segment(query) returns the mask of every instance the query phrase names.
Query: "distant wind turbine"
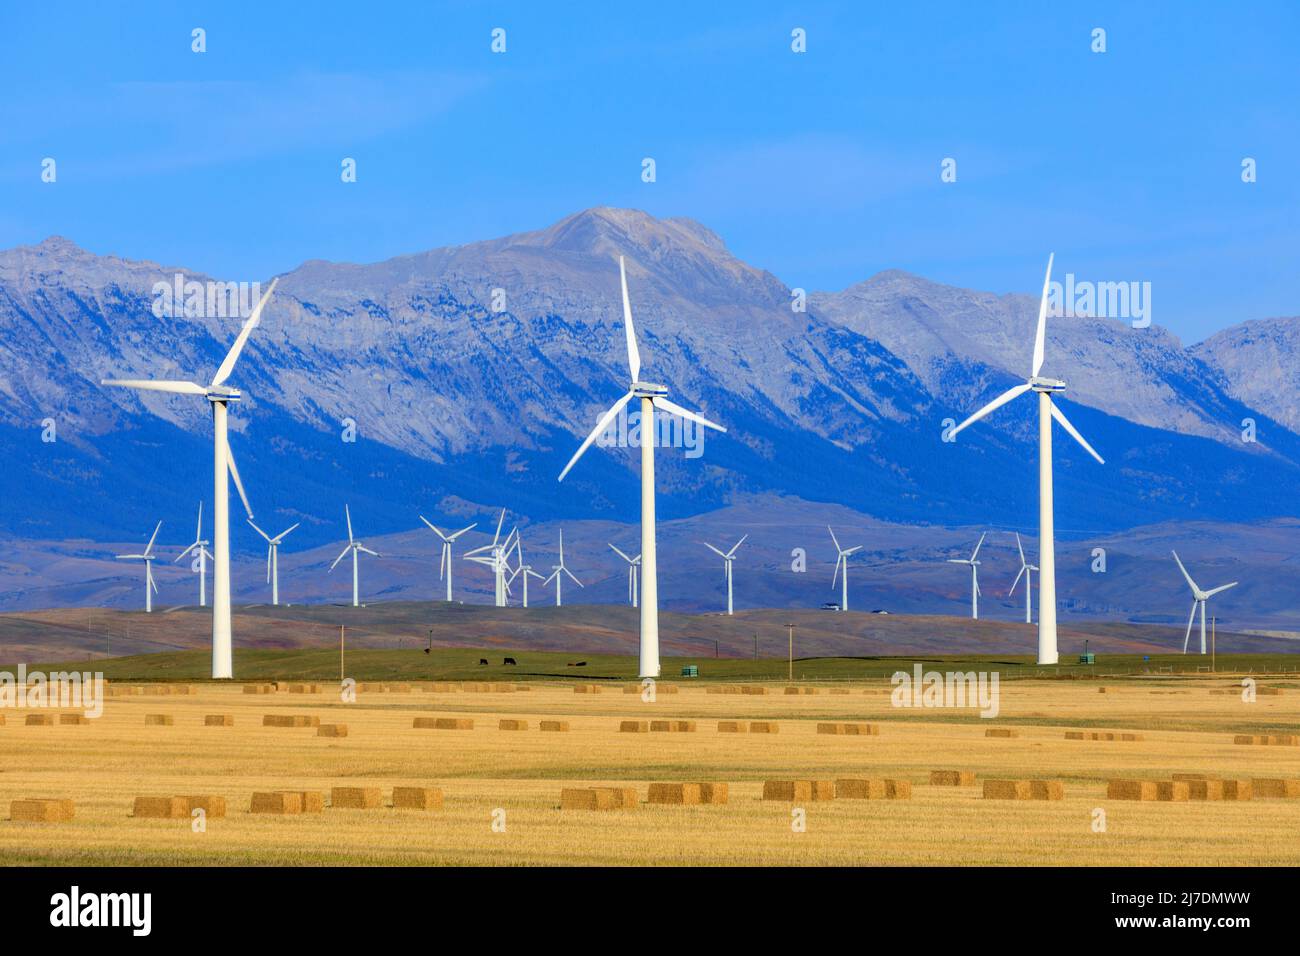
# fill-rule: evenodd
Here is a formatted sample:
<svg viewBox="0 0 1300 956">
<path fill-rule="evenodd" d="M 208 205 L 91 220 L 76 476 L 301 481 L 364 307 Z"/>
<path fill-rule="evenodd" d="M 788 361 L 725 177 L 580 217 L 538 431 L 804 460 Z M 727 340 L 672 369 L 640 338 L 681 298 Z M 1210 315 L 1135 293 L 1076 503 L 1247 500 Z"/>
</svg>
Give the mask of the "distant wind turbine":
<svg viewBox="0 0 1300 956">
<path fill-rule="evenodd" d="M 537 572 L 529 565 L 524 562 L 521 537 L 516 536 L 515 551 L 517 558 L 517 566 L 509 578 L 508 583 L 513 582 L 516 577 L 522 575 L 522 604 L 523 608 L 528 608 L 528 577 L 534 577 L 545 582 L 544 576 Z"/>
<path fill-rule="evenodd" d="M 656 407 L 706 427 L 725 433 L 725 428 L 668 400 L 666 386 L 640 381 L 641 364 L 628 293 L 624 258 L 619 259 L 625 334 L 631 383 L 629 391 L 604 414 L 561 473 L 558 480 L 562 481 L 572 467 L 633 398 L 640 399 L 641 505 L 641 550 L 642 570 L 639 663 L 639 677 L 658 677 L 660 672 L 655 522 L 654 444 L 655 440 L 654 411 Z"/>
<path fill-rule="evenodd" d="M 1041 563 L 1037 661 L 1040 665 L 1058 663 L 1056 615 L 1052 449 L 1052 419 L 1056 420 L 1099 464 L 1105 462 L 1068 420 L 1052 399 L 1053 394 L 1062 394 L 1066 384 L 1062 381 L 1043 377 L 1039 374 L 1044 363 L 1047 302 L 1053 258 L 1050 255 L 1040 305 L 1030 376 L 1027 381 L 1008 390 L 971 415 L 950 433 L 950 437 L 1031 389 L 1038 393 L 1039 479 L 1039 559 Z"/>
<path fill-rule="evenodd" d="M 206 607 L 206 579 L 207 559 L 213 557 L 207 549 L 208 541 L 202 538 L 202 501 L 199 501 L 198 522 L 195 541 L 177 556 L 174 563 L 178 562 L 191 554 L 195 556 L 198 564 L 200 607 Z"/>
<path fill-rule="evenodd" d="M 1194 581 L 1182 563 L 1175 550 L 1173 555 L 1182 573 L 1193 593 L 1193 601 L 1184 642 L 1183 653 L 1186 654 L 1192 626 L 1199 606 L 1200 612 L 1200 652 L 1203 656 L 1207 653 L 1206 640 L 1206 606 L 1208 599 L 1214 595 L 1236 586 L 1239 582 L 1234 582 L 1206 591 L 1202 590 Z"/>
<path fill-rule="evenodd" d="M 585 587 L 565 565 L 563 543 L 563 533 L 561 528 L 559 535 L 559 564 L 552 566 L 552 575 L 543 582 L 548 585 L 553 579 L 555 583 L 555 606 L 562 607 L 562 595 L 561 591 L 562 575 L 566 575 L 580 587 Z"/>
<path fill-rule="evenodd" d="M 158 591 L 152 573 L 152 564 L 156 557 L 152 549 L 161 525 L 160 521 L 143 552 L 138 554 L 130 554 L 116 555 L 117 559 L 128 560 L 142 560 L 145 564 L 146 572 L 145 595 L 146 599 L 145 606 L 146 613 L 152 613 L 152 595 Z"/>
<path fill-rule="evenodd" d="M 494 576 L 495 606 L 504 607 L 508 605 L 509 583 L 507 576 L 510 570 L 508 557 L 513 547 L 517 529 L 512 529 L 504 541 L 499 539 L 506 511 L 503 508 L 492 543 L 467 551 L 463 559 L 489 567 Z"/>
<path fill-rule="evenodd" d="M 857 546 L 847 549 L 841 547 L 832 529 L 827 526 L 837 551 L 837 559 L 831 587 L 834 588 L 837 578 L 841 580 L 842 592 L 841 611 L 847 611 L 849 607 L 848 601 L 847 578 L 847 559 L 854 553 L 860 550 L 862 546 Z"/>
<path fill-rule="evenodd" d="M 981 592 L 978 583 L 978 567 L 980 563 L 977 559 L 978 553 L 988 533 L 984 532 L 969 559 L 948 559 L 948 563 L 956 563 L 970 566 L 971 572 L 972 593 L 971 598 L 971 615 L 973 620 L 978 620 L 978 598 Z"/>
<path fill-rule="evenodd" d="M 1028 563 L 1025 557 L 1019 536 L 1017 531 L 1016 536 L 1018 550 L 1021 562 L 1021 568 L 1008 593 L 1009 598 L 1023 575 L 1026 582 L 1026 623 L 1032 623 L 1032 572 L 1037 571 L 1038 567 Z"/>
<path fill-rule="evenodd" d="M 268 542 L 267 563 L 267 580 L 272 586 L 272 606 L 278 606 L 278 549 L 284 538 L 299 526 L 300 522 L 294 524 L 274 537 L 270 536 L 252 521 L 251 516 L 247 522 Z"/>
<path fill-rule="evenodd" d="M 349 506 L 345 504 L 345 514 L 348 532 L 348 543 L 331 565 L 329 571 L 331 572 L 350 550 L 352 557 L 352 571 L 353 589 L 352 606 L 356 607 L 360 605 L 359 598 L 359 553 L 364 552 L 379 558 L 378 553 L 364 546 L 361 542 L 354 539 Z"/>
<path fill-rule="evenodd" d="M 428 521 L 424 516 L 420 515 L 420 519 L 441 539 L 442 543 L 440 569 L 440 579 L 445 577 L 446 583 L 446 601 L 450 603 L 453 599 L 452 580 L 452 543 L 460 536 L 476 527 L 476 523 L 448 535 Z"/>
<path fill-rule="evenodd" d="M 736 552 L 740 546 L 749 535 L 745 534 L 728 552 L 723 552 L 707 542 L 700 542 L 724 560 L 724 576 L 727 588 L 727 616 L 733 616 L 733 563 Z"/>
<path fill-rule="evenodd" d="M 186 381 L 158 380 L 104 380 L 100 384 L 205 397 L 211 405 L 214 429 L 214 587 L 212 653 L 212 679 L 230 679 L 233 675 L 231 628 L 229 521 L 229 483 L 227 471 L 234 482 L 250 518 L 252 513 L 237 470 L 228 440 L 227 406 L 242 399 L 240 390 L 225 385 L 252 331 L 259 324 L 262 311 L 278 283 L 275 279 L 255 307 L 210 383 L 206 386 Z"/>
<path fill-rule="evenodd" d="M 607 545 L 629 564 L 628 575 L 628 597 L 630 605 L 634 608 L 638 606 L 639 595 L 638 580 L 638 573 L 642 565 L 642 556 L 631 557 L 612 544 Z"/>
</svg>

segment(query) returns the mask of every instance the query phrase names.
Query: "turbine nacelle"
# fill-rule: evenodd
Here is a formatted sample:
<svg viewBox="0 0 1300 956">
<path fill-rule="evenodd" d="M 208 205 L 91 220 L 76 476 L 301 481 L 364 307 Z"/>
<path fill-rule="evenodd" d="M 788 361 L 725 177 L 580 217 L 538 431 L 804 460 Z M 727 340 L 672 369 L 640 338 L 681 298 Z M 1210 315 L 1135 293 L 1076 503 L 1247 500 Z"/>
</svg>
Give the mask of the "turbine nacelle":
<svg viewBox="0 0 1300 956">
<path fill-rule="evenodd" d="M 1029 384 L 1034 391 L 1051 393 L 1064 391 L 1066 384 L 1064 381 L 1048 378 L 1041 376 L 1034 376 L 1029 379 Z"/>
<path fill-rule="evenodd" d="M 658 384 L 643 382 L 633 382 L 630 388 L 631 393 L 636 397 L 651 398 L 662 398 L 667 396 L 668 390 L 666 386 Z"/>
</svg>

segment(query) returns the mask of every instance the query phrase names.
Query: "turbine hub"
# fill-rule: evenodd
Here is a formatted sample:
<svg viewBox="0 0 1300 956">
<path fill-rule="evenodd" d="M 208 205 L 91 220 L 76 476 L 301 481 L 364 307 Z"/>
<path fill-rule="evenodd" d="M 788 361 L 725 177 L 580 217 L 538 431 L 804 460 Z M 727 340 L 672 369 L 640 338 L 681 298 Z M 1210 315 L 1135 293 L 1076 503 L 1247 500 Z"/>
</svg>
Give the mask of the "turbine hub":
<svg viewBox="0 0 1300 956">
<path fill-rule="evenodd" d="M 668 393 L 666 386 L 651 383 L 639 382 L 633 382 L 631 388 L 632 392 L 638 397 L 666 397 Z"/>
</svg>

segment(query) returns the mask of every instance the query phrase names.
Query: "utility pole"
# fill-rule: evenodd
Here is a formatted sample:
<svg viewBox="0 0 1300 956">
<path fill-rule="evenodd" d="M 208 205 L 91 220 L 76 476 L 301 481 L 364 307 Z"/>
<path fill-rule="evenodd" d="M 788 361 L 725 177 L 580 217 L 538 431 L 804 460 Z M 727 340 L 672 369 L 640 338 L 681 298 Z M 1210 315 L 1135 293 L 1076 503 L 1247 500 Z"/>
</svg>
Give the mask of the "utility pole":
<svg viewBox="0 0 1300 956">
<path fill-rule="evenodd" d="M 1212 615 L 1211 626 L 1211 641 L 1212 663 L 1212 673 L 1216 673 L 1216 655 L 1215 646 L 1216 644 L 1217 618 Z"/>
<path fill-rule="evenodd" d="M 794 623 L 787 623 L 789 644 L 788 671 L 788 680 L 793 681 L 793 637 Z"/>
<path fill-rule="evenodd" d="M 345 680 L 344 653 L 345 631 L 345 626 L 340 624 L 340 681 Z"/>
<path fill-rule="evenodd" d="M 754 660 L 757 661 L 758 657 L 758 636 L 756 632 L 753 637 L 754 643 Z"/>
</svg>

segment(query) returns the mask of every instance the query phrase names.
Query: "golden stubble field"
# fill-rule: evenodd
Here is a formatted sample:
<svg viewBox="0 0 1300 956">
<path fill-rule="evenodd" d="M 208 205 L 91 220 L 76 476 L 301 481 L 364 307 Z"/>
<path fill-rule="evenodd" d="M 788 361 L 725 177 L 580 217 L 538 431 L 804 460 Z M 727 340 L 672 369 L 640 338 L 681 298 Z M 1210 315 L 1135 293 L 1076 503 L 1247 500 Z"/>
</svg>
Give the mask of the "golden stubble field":
<svg viewBox="0 0 1300 956">
<path fill-rule="evenodd" d="M 616 684 L 595 695 L 575 694 L 570 683 L 534 683 L 526 693 L 432 692 L 418 683 L 409 692 L 359 693 L 356 703 L 342 703 L 336 685 L 322 685 L 323 694 L 247 695 L 241 687 L 196 684 L 194 696 L 109 697 L 102 717 L 86 725 L 27 726 L 21 710 L 8 710 L 0 736 L 0 859 L 9 864 L 936 865 L 1300 865 L 1300 799 L 1257 799 L 1247 802 L 1141 803 L 1106 799 L 1107 778 L 1169 779 L 1177 771 L 1241 777 L 1300 777 L 1300 747 L 1234 745 L 1233 733 L 1295 733 L 1300 720 L 1300 690 L 1243 703 L 1239 695 L 1210 693 L 1237 684 L 1222 680 L 1119 680 L 1099 694 L 1096 682 L 1003 682 L 999 717 L 982 721 L 974 711 L 894 709 L 887 682 L 848 685 L 851 693 L 787 696 L 777 684 L 764 696 L 715 695 L 689 683 L 649 704 Z M 805 804 L 806 830 L 794 831 L 791 804 L 760 800 L 764 779 L 869 777 L 912 780 L 911 801 L 841 800 Z M 298 817 L 248 813 L 255 790 L 316 789 L 350 785 L 382 787 L 385 809 L 333 809 Z M 189 820 L 132 819 L 136 795 L 222 794 L 231 812 L 195 834 Z M 702 781 L 728 782 L 729 805 L 672 807 L 643 803 L 650 781 Z M 643 802 L 635 808 L 594 812 L 559 809 L 562 786 L 634 785 Z M 1063 779 L 1064 801 L 984 801 L 979 778 Z M 8 819 L 11 799 L 66 796 L 77 803 L 73 822 L 23 823 Z M 393 785 L 440 786 L 446 798 L 440 811 L 394 810 L 386 806 Z M 262 716 L 270 714 L 310 714 L 349 726 L 346 739 L 316 737 L 314 729 L 262 727 Z M 695 733 L 620 733 L 620 719 L 695 719 Z M 815 733 L 817 721 L 877 721 L 879 736 L 834 736 Z M 778 735 L 719 734 L 718 719 L 776 720 Z M 1141 731 L 1141 742 L 1066 741 L 1066 729 Z M 472 716 L 473 730 L 412 729 L 414 716 Z M 929 785 L 931 769 L 972 770 L 978 785 L 959 789 Z M 568 733 L 539 732 L 539 719 L 569 720 Z M 234 727 L 203 726 L 204 714 L 234 714 Z M 499 731 L 502 716 L 527 719 L 527 731 Z M 989 726 L 1016 728 L 1016 738 L 985 738 Z M 145 714 L 171 714 L 173 726 L 145 725 Z M 1097 808 L 1106 812 L 1105 832 L 1094 829 Z"/>
</svg>

